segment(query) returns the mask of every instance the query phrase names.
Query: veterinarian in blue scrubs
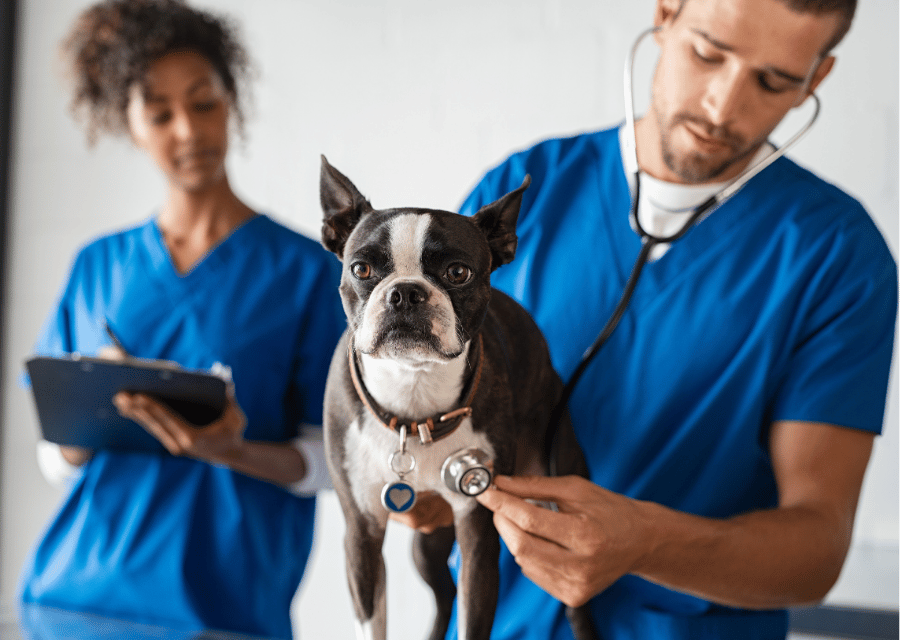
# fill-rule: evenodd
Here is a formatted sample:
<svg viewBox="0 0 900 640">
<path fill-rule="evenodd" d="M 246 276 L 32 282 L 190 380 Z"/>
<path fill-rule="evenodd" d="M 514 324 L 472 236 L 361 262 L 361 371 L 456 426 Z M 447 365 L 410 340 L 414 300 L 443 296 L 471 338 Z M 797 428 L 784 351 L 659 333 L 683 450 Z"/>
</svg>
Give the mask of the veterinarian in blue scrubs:
<svg viewBox="0 0 900 640">
<path fill-rule="evenodd" d="M 881 431 L 896 316 L 897 266 L 876 226 L 858 201 L 786 158 L 780 158 L 675 243 L 656 248 L 620 324 L 579 383 L 569 404 L 575 428 L 589 462 L 591 478 L 498 478 L 496 488 L 477 498 L 492 510 L 504 543 L 501 598 L 492 639 L 570 639 L 560 599 L 574 606 L 588 601 L 603 640 L 773 639 L 787 636 L 787 606 L 821 600 L 836 581 L 849 546 L 859 492 L 874 438 Z M 772 0 L 658 0 L 655 18 L 660 54 L 649 112 L 637 123 L 637 152 L 642 171 L 639 213 L 645 226 L 661 236 L 679 230 L 690 211 L 773 150 L 765 140 L 777 123 L 824 79 L 834 62 L 829 52 L 851 24 L 854 1 L 817 10 L 815 2 Z M 614 309 L 642 243 L 629 221 L 634 169 L 623 166 L 622 128 L 544 142 L 513 155 L 487 174 L 463 205 L 468 215 L 532 177 L 518 223 L 519 246 L 515 262 L 496 271 L 493 283 L 525 304 L 546 334 L 556 367 L 566 381 Z M 556 501 L 561 514 L 525 502 L 527 498 Z"/>
<path fill-rule="evenodd" d="M 301 425 L 320 425 L 326 370 L 345 322 L 337 291 L 340 263 L 319 244 L 248 208 L 230 189 L 225 168 L 229 123 L 240 114 L 238 85 L 245 80 L 246 56 L 227 21 L 175 1 L 116 0 L 91 7 L 79 18 L 65 46 L 75 84 L 75 107 L 86 112 L 90 133 L 125 133 L 158 164 L 168 186 L 159 212 L 135 227 L 93 240 L 78 253 L 62 295 L 37 344 L 38 354 L 96 353 L 110 347 L 107 323 L 130 355 L 176 361 L 187 368 L 209 369 L 217 362 L 232 369 L 234 394 L 222 418 L 200 432 L 145 396 L 116 396 L 119 411 L 143 424 L 171 453 L 115 453 L 41 444 L 41 462 L 51 475 L 72 475 L 71 490 L 25 567 L 21 585 L 21 601 L 180 629 L 218 629 L 277 638 L 291 638 L 290 604 L 302 577 L 312 543 L 315 489 L 327 481 L 319 433 L 301 437 Z"/>
</svg>

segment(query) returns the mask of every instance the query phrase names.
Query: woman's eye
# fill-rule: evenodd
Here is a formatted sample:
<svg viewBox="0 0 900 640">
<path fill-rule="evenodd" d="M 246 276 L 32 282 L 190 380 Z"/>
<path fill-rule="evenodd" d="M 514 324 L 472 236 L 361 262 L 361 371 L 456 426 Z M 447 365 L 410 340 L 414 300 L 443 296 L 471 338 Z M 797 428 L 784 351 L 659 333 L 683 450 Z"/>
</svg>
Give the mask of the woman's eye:
<svg viewBox="0 0 900 640">
<path fill-rule="evenodd" d="M 151 122 L 155 125 L 163 125 L 167 123 L 171 118 L 171 112 L 167 111 L 163 111 L 155 114 L 151 116 Z"/>
<path fill-rule="evenodd" d="M 353 276 L 360 280 L 365 280 L 370 278 L 372 274 L 372 270 L 370 265 L 366 263 L 360 262 L 356 262 L 351 267 L 351 272 Z"/>
<path fill-rule="evenodd" d="M 472 272 L 470 268 L 461 263 L 454 263 L 449 266 L 445 274 L 445 279 L 453 285 L 461 285 L 466 283 L 472 278 Z"/>
</svg>

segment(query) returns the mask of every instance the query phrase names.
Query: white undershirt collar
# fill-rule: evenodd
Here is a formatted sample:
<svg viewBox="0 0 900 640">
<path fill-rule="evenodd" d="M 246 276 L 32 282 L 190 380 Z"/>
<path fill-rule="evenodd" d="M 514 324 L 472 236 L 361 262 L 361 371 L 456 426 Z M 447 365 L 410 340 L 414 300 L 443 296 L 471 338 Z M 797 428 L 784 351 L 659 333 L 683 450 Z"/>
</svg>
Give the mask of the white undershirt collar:
<svg viewBox="0 0 900 640">
<path fill-rule="evenodd" d="M 708 183 L 696 185 L 688 185 L 664 181 L 651 176 L 643 172 L 640 177 L 641 181 L 640 200 L 638 204 L 638 216 L 642 226 L 652 235 L 664 237 L 677 233 L 687 221 L 690 214 L 695 208 L 728 185 L 730 181 Z M 625 156 L 624 149 L 625 126 L 619 128 L 619 137 L 622 159 L 631 192 L 635 189 L 633 159 Z M 776 149 L 768 141 L 759 148 L 748 166 L 752 166 L 762 161 Z M 661 244 L 655 247 L 651 253 L 650 260 L 656 260 L 666 253 L 671 245 Z"/>
</svg>

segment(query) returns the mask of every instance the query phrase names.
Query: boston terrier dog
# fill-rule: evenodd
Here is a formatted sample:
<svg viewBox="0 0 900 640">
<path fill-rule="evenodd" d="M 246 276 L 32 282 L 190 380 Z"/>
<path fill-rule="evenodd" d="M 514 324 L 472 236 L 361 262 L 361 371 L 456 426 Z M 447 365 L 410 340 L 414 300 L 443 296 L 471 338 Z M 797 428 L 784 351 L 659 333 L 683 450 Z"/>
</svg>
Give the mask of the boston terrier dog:
<svg viewBox="0 0 900 640">
<path fill-rule="evenodd" d="M 420 494 L 435 492 L 452 506 L 454 526 L 414 535 L 414 556 L 419 573 L 435 593 L 437 612 L 431 639 L 444 639 L 454 598 L 458 596 L 459 639 L 488 640 L 497 603 L 500 543 L 490 512 L 473 498 L 490 486 L 493 474 L 547 474 L 550 463 L 547 444 L 550 416 L 564 388 L 551 363 L 547 347 L 539 329 L 523 307 L 490 286 L 490 272 L 513 259 L 517 242 L 515 226 L 528 176 L 520 187 L 469 217 L 445 211 L 414 208 L 375 210 L 350 181 L 322 158 L 320 186 L 323 212 L 323 244 L 343 261 L 340 292 L 349 324 L 331 364 L 325 393 L 324 426 L 329 469 L 346 521 L 345 547 L 348 578 L 357 620 L 357 637 L 361 640 L 382 640 L 386 637 L 385 566 L 381 548 L 389 515 L 411 510 Z M 567 418 L 561 421 L 553 445 L 556 473 L 587 475 L 587 468 Z M 587 608 L 567 612 L 578 640 L 595 637 Z M 455 537 L 461 557 L 457 591 L 446 563 Z"/>
</svg>

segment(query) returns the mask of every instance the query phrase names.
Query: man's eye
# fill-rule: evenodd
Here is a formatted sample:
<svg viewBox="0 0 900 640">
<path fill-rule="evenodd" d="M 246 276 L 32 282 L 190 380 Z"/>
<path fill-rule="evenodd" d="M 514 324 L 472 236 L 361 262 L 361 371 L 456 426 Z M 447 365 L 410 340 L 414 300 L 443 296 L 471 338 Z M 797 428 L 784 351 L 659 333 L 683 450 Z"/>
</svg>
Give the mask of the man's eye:
<svg viewBox="0 0 900 640">
<path fill-rule="evenodd" d="M 708 63 L 713 63 L 717 61 L 716 57 L 714 55 L 710 55 L 700 51 L 697 47 L 692 47 L 692 51 L 697 58 L 703 62 Z"/>
<path fill-rule="evenodd" d="M 469 267 L 461 263 L 452 263 L 447 269 L 445 273 L 445 279 L 453 285 L 461 285 L 466 283 L 472 278 L 472 272 Z"/>
<path fill-rule="evenodd" d="M 797 85 L 786 80 L 782 79 L 775 75 L 767 73 L 760 73 L 758 77 L 760 86 L 766 91 L 773 93 L 782 93 L 797 87 Z"/>
<path fill-rule="evenodd" d="M 369 264 L 362 262 L 357 262 L 350 266 L 352 275 L 360 280 L 368 280 L 372 275 L 372 270 Z"/>
</svg>

